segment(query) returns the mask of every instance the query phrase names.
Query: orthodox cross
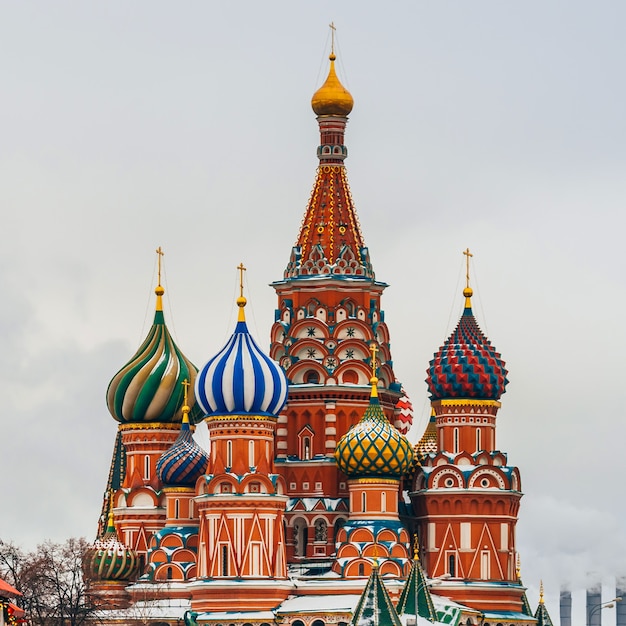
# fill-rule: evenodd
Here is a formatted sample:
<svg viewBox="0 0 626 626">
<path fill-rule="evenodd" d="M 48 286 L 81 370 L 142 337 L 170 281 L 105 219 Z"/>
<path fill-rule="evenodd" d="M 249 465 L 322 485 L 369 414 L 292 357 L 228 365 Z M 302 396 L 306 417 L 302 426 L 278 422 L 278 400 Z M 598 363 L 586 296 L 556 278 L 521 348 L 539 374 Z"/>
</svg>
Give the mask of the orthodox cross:
<svg viewBox="0 0 626 626">
<path fill-rule="evenodd" d="M 470 257 L 473 257 L 473 255 L 470 251 L 468 247 L 463 253 L 466 257 L 466 288 L 469 288 L 470 284 L 470 278 L 469 269 Z"/>
<path fill-rule="evenodd" d="M 243 264 L 244 263 L 240 263 L 240 265 L 236 267 L 239 271 L 240 277 L 240 297 L 243 297 L 243 272 L 247 270 Z"/>
<path fill-rule="evenodd" d="M 158 283 L 160 286 L 161 282 L 161 268 L 162 256 L 164 256 L 164 253 L 160 245 L 156 250 L 156 252 L 158 256 Z"/>
<path fill-rule="evenodd" d="M 188 389 L 190 385 L 189 381 L 185 378 L 181 383 L 184 389 L 184 405 L 187 405 L 188 401 Z"/>
<path fill-rule="evenodd" d="M 377 345 L 373 342 L 370 345 L 370 350 L 372 354 L 372 377 L 376 377 L 376 355 L 379 349 Z"/>
<path fill-rule="evenodd" d="M 331 54 L 335 55 L 334 54 L 334 43 L 336 27 L 335 28 L 334 22 L 330 22 L 329 26 L 331 30 Z"/>
<path fill-rule="evenodd" d="M 113 513 L 114 505 L 114 493 L 113 489 L 109 489 L 109 509 L 106 523 L 107 527 L 112 526 L 114 525 L 113 519 L 114 521 L 114 511 Z"/>
</svg>

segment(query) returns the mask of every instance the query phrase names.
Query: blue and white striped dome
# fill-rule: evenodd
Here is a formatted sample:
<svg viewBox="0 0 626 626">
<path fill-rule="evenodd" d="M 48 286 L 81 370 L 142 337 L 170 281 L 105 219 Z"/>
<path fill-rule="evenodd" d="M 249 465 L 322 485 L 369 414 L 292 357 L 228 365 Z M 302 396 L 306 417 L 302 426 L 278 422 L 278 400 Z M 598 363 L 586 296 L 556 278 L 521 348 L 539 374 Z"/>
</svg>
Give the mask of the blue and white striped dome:
<svg viewBox="0 0 626 626">
<path fill-rule="evenodd" d="M 249 332 L 241 308 L 240 315 L 235 331 L 223 349 L 202 368 L 197 377 L 195 387 L 196 399 L 206 414 L 238 414 L 277 415 L 287 401 L 288 381 L 283 371 L 278 364 L 261 351 Z"/>
</svg>

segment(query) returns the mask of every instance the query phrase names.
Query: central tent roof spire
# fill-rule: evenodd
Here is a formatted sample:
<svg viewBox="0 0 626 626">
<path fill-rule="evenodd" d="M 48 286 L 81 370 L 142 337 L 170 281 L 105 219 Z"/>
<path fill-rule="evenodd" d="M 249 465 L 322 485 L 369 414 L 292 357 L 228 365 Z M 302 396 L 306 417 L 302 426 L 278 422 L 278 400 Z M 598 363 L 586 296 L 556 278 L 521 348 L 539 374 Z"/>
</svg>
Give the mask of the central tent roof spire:
<svg viewBox="0 0 626 626">
<path fill-rule="evenodd" d="M 354 104 L 353 97 L 340 81 L 335 70 L 335 25 L 331 22 L 331 52 L 329 56 L 329 70 L 325 83 L 312 95 L 311 104 L 320 128 L 320 144 L 317 150 L 319 162 L 314 186 L 290 261 L 285 272 L 284 279 L 325 276 L 375 279 L 349 188 L 344 161 L 347 157 L 347 149 L 344 143 L 345 128 Z"/>
</svg>

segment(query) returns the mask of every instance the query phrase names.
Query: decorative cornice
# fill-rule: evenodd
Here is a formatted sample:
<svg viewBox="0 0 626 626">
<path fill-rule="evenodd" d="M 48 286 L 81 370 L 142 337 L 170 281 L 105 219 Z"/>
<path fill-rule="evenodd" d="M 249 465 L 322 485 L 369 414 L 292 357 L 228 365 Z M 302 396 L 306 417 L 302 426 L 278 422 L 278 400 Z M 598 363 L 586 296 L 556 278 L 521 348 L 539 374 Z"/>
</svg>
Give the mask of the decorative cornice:
<svg viewBox="0 0 626 626">
<path fill-rule="evenodd" d="M 182 424 L 177 423 L 146 422 L 148 423 L 129 423 L 121 424 L 117 427 L 119 431 L 148 430 L 180 430 Z M 193 430 L 195 429 L 193 425 L 189 426 Z"/>
<path fill-rule="evenodd" d="M 277 417 L 272 415 L 250 415 L 234 414 L 232 415 L 211 415 L 206 417 L 204 421 L 208 424 L 212 422 L 254 421 L 266 421 L 274 423 L 277 421 Z"/>
<path fill-rule="evenodd" d="M 500 401 L 486 399 L 466 398 L 456 398 L 454 399 L 445 399 L 437 400 L 432 402 L 432 407 L 443 406 L 492 406 L 498 408 L 502 407 Z"/>
<path fill-rule="evenodd" d="M 348 480 L 349 485 L 358 484 L 387 484 L 396 485 L 396 486 L 400 483 L 400 479 L 377 478 L 367 477 L 357 478 Z"/>
</svg>

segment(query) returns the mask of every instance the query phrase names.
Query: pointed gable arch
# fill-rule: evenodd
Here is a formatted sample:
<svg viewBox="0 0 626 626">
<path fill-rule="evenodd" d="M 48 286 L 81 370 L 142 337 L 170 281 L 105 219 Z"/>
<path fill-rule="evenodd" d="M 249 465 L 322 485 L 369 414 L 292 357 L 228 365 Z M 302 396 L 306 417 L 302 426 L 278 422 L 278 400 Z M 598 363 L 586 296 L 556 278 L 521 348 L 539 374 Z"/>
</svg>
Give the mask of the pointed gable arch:
<svg viewBox="0 0 626 626">
<path fill-rule="evenodd" d="M 131 547 L 138 552 L 147 552 L 148 547 L 152 534 L 147 532 L 144 524 L 141 523 L 136 537 L 134 546 Z"/>
<path fill-rule="evenodd" d="M 440 576 L 448 573 L 446 560 L 448 554 L 454 554 L 456 570 L 453 578 L 468 578 L 460 558 L 459 557 L 459 548 L 452 524 L 448 523 L 445 529 L 443 538 L 440 544 L 441 548 L 437 557 L 433 571 L 433 576 Z"/>
<path fill-rule="evenodd" d="M 477 578 L 482 578 L 483 572 L 480 571 L 481 556 L 484 551 L 489 552 L 489 562 L 496 565 L 498 576 L 493 576 L 493 572 L 488 578 L 497 578 L 503 581 L 506 577 L 499 556 L 497 548 L 488 523 L 483 523 L 479 537 L 476 550 L 470 564 L 469 573 L 470 576 L 474 575 Z"/>
</svg>

